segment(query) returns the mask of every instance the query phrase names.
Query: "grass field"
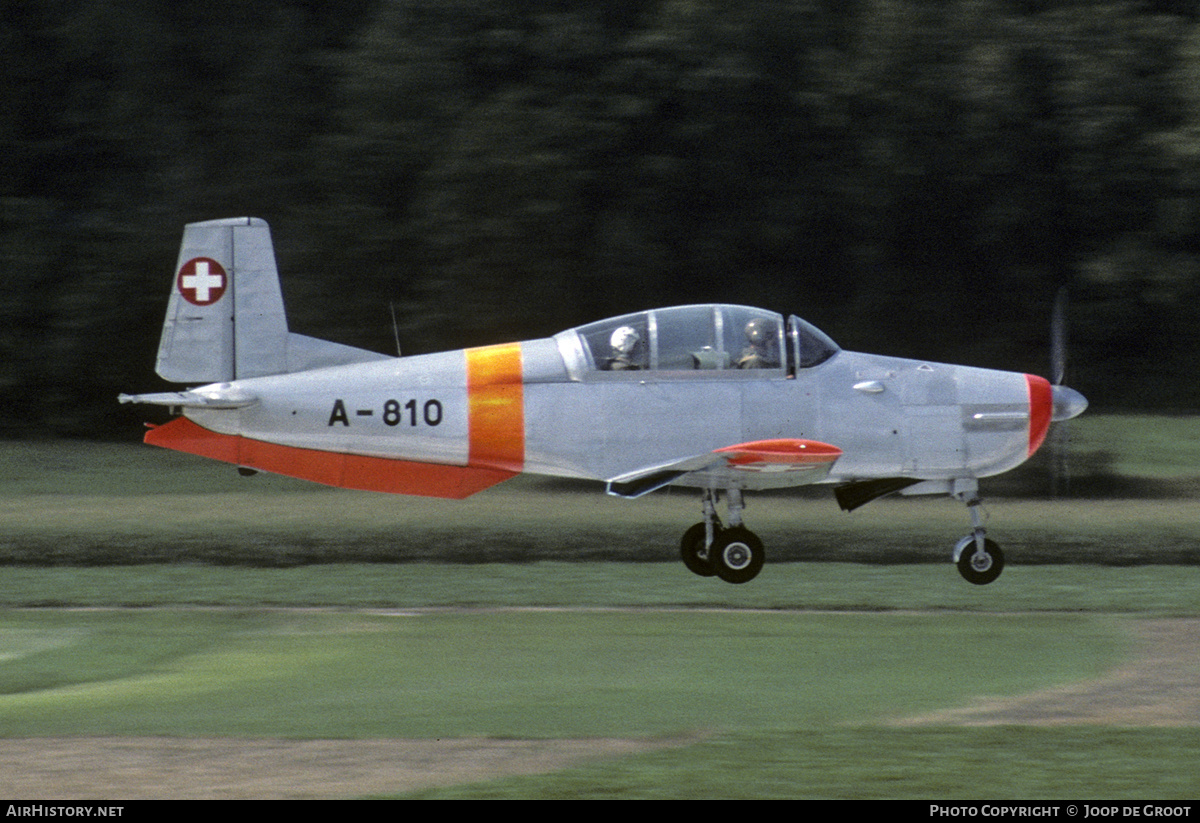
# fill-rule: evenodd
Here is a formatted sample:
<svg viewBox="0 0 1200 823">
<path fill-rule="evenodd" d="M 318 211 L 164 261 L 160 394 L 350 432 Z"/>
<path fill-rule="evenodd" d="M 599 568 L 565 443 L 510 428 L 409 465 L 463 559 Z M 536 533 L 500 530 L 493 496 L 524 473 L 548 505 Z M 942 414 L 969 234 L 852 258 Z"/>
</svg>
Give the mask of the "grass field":
<svg viewBox="0 0 1200 823">
<path fill-rule="evenodd" d="M 1197 729 L 1031 728 L 891 727 L 890 720 L 969 702 L 978 695 L 1015 694 L 1094 677 L 1124 658 L 1136 620 L 1100 614 L 858 613 L 686 610 L 299 611 L 253 610 L 7 610 L 0 613 L 0 737 L 15 738 L 67 735 L 261 738 L 562 738 L 691 736 L 693 744 L 529 777 L 417 793 L 426 797 L 800 797 L 970 799 L 1189 798 L 1200 789 L 1195 764 L 1200 745 Z"/>
<path fill-rule="evenodd" d="M 1191 445 L 1169 446 L 1186 431 L 1180 419 L 1132 419 L 1085 430 L 1082 417 L 1071 431 L 1094 452 L 1115 443 L 1102 462 L 1122 477 L 1180 483 L 1178 493 L 1131 499 L 1041 501 L 1002 496 L 990 503 L 989 533 L 1003 544 L 1011 564 L 997 583 L 981 588 L 964 583 L 947 561 L 951 544 L 968 526 L 962 506 L 945 499 L 882 500 L 848 516 L 824 493 L 751 497 L 747 517 L 767 543 L 768 565 L 753 583 L 737 587 L 690 575 L 675 558 L 679 532 L 699 517 L 694 494 L 671 492 L 632 502 L 607 499 L 598 490 L 521 480 L 456 503 L 343 492 L 270 477 L 241 478 L 228 467 L 143 447 L 94 444 L 4 444 L 0 459 L 0 739 L 53 735 L 272 738 L 488 737 L 515 738 L 694 736 L 695 742 L 536 776 L 419 792 L 416 797 L 735 797 L 1180 799 L 1198 796 L 1198 728 L 891 726 L 892 719 L 967 704 L 981 695 L 1012 695 L 1095 677 L 1131 655 L 1135 627 L 1146 618 L 1200 617 L 1200 565 L 1195 545 L 1200 504 L 1189 495 Z M 1157 449 L 1172 460 L 1152 467 L 1142 461 Z"/>
<path fill-rule="evenodd" d="M 937 615 L 847 615 L 712 611 L 594 612 L 525 610 L 504 612 L 366 614 L 251 612 L 136 612 L 9 614 L 3 628 L 10 657 L 0 673 L 4 735 L 224 735 L 246 737 L 501 737 L 550 738 L 673 735 L 699 730 L 709 732 L 784 731 L 908 715 L 962 702 L 977 693 L 1026 691 L 1097 674 L 1119 657 L 1121 630 L 1100 617 L 1056 615 L 1016 619 Z"/>
</svg>

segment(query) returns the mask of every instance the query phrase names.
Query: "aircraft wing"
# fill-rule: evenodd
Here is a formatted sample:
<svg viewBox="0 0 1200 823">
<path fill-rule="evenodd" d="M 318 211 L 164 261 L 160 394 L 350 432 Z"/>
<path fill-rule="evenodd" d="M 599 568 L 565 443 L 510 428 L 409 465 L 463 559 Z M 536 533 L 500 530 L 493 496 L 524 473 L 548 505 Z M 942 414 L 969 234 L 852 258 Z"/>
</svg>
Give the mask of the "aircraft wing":
<svg viewBox="0 0 1200 823">
<path fill-rule="evenodd" d="M 800 485 L 817 482 L 825 478 L 843 452 L 838 447 L 817 441 L 785 438 L 741 443 L 670 463 L 637 470 L 608 480 L 607 491 L 611 495 L 629 498 L 639 497 L 690 476 L 693 481 L 704 479 L 712 481 L 712 486 L 731 485 L 746 488 L 767 488 Z"/>
</svg>

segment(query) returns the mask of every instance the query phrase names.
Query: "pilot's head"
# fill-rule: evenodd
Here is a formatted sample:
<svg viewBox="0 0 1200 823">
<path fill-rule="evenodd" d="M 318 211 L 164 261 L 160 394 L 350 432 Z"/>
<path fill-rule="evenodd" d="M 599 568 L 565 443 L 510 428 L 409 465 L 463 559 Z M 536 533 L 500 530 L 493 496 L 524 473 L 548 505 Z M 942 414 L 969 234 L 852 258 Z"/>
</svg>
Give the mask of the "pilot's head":
<svg viewBox="0 0 1200 823">
<path fill-rule="evenodd" d="M 763 318 L 756 318 L 747 323 L 745 328 L 745 332 L 748 342 L 753 346 L 757 348 L 765 347 L 775 335 L 775 325 L 770 320 Z"/>
<path fill-rule="evenodd" d="M 612 333 L 610 340 L 610 344 L 614 353 L 618 353 L 624 355 L 629 355 L 640 341 L 641 338 L 635 329 L 630 326 L 621 326 Z"/>
</svg>

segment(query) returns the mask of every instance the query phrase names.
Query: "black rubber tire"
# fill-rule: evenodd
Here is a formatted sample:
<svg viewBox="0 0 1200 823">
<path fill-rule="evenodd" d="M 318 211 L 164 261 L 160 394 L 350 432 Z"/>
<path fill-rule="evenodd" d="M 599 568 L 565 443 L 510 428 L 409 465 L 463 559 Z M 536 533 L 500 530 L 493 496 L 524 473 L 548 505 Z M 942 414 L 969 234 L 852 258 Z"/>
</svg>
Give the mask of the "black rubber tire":
<svg viewBox="0 0 1200 823">
<path fill-rule="evenodd" d="M 726 582 L 736 584 L 746 583 L 756 577 L 763 567 L 765 556 L 762 542 L 754 533 L 743 527 L 724 529 L 715 539 L 709 553 L 710 560 L 715 574 Z"/>
<path fill-rule="evenodd" d="M 970 542 L 964 545 L 957 561 L 957 567 L 962 577 L 969 582 L 975 585 L 986 585 L 996 580 L 1003 570 L 1005 563 L 1004 555 L 997 544 L 990 539 L 984 538 L 984 548 L 986 556 L 981 563 L 976 560 L 976 548 L 974 544 L 974 538 L 970 538 Z"/>
<path fill-rule="evenodd" d="M 708 552 L 705 547 L 706 535 L 706 523 L 700 522 L 689 528 L 683 535 L 680 548 L 682 560 L 688 570 L 700 576 L 709 577 L 715 574 Z M 714 526 L 715 529 L 719 535 L 719 528 Z"/>
</svg>

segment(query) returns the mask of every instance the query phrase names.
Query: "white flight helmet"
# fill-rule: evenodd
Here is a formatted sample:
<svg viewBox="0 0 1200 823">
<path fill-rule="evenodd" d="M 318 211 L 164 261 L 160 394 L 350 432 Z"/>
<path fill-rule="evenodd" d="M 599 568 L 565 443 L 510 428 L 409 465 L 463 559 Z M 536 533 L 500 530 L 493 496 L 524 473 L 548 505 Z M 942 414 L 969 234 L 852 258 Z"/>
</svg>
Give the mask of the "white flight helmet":
<svg viewBox="0 0 1200 823">
<path fill-rule="evenodd" d="M 610 344 L 614 352 L 626 355 L 631 353 L 641 339 L 637 331 L 630 326 L 621 326 L 612 333 L 610 340 Z"/>
</svg>

